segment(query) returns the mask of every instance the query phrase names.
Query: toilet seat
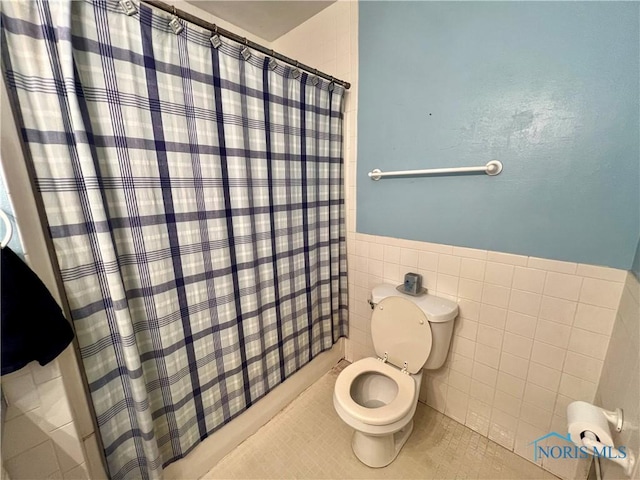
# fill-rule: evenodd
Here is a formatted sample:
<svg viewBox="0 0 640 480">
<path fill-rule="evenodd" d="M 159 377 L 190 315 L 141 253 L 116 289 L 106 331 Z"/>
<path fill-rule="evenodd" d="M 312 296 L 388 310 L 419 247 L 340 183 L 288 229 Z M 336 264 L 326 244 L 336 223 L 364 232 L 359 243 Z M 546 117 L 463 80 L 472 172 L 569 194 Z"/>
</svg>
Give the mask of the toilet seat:
<svg viewBox="0 0 640 480">
<path fill-rule="evenodd" d="M 416 393 L 416 385 L 414 380 L 410 375 L 403 373 L 398 369 L 373 357 L 369 357 L 358 361 L 345 368 L 338 377 L 334 391 L 334 398 L 346 413 L 365 424 L 374 425 L 386 425 L 394 423 L 406 415 L 414 405 L 414 401 Z M 386 405 L 376 408 L 367 408 L 356 403 L 351 396 L 351 385 L 357 377 L 368 372 L 384 375 L 395 381 L 398 391 L 395 399 Z"/>
</svg>

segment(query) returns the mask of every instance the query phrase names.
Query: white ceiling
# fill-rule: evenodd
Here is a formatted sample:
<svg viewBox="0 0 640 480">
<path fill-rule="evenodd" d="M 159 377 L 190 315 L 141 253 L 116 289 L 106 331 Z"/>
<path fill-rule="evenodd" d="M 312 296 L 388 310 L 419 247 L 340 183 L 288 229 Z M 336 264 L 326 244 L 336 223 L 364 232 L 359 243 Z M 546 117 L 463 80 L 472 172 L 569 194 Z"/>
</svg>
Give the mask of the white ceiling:
<svg viewBox="0 0 640 480">
<path fill-rule="evenodd" d="M 270 42 L 276 39 L 301 24 L 331 4 L 336 0 L 325 1 L 309 0 L 283 1 L 285 0 L 237 1 L 185 0 L 189 3 L 219 18 L 227 21 Z"/>
</svg>

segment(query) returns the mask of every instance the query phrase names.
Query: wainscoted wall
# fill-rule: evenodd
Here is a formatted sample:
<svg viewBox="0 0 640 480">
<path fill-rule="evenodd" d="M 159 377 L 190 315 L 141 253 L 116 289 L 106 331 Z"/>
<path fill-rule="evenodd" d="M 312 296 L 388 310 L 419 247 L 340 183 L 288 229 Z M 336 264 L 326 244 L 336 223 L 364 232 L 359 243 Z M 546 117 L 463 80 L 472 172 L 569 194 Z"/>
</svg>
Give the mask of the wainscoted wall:
<svg viewBox="0 0 640 480">
<path fill-rule="evenodd" d="M 532 441 L 550 431 L 566 431 L 566 405 L 573 400 L 594 401 L 627 271 L 495 252 L 360 234 L 356 234 L 349 263 L 353 291 L 348 356 L 352 360 L 374 355 L 369 328 L 371 311 L 367 301 L 371 287 L 382 282 L 401 284 L 404 273 L 411 271 L 421 273 L 430 293 L 459 301 L 460 314 L 455 324 L 452 350 L 445 365 L 437 371 L 426 371 L 421 399 L 431 406 L 528 459 L 533 459 Z M 585 478 L 586 470 L 575 476 L 576 467 L 586 468 L 586 461 L 579 465 L 564 460 L 540 464 L 545 468 L 565 478 Z"/>
<path fill-rule="evenodd" d="M 436 409 L 533 461 L 532 441 L 551 431 L 566 431 L 566 405 L 573 400 L 594 401 L 618 309 L 631 310 L 621 293 L 636 250 L 638 230 L 637 133 L 638 116 L 619 101 L 623 96 L 637 106 L 637 41 L 638 5 L 609 8 L 603 5 L 401 3 L 360 3 L 360 70 L 367 73 L 360 85 L 358 179 L 358 230 L 351 245 L 349 264 L 353 293 L 349 358 L 354 360 L 373 354 L 369 326 L 371 310 L 366 301 L 371 287 L 379 282 L 400 283 L 406 271 L 421 272 L 431 293 L 458 300 L 460 308 L 450 355 L 443 369 L 426 372 L 421 399 Z M 502 159 L 506 169 L 500 177 L 448 177 L 370 181 L 365 174 L 374 167 L 391 170 L 480 164 L 492 158 Z M 585 478 L 589 462 L 541 459 L 541 466 L 564 478 Z M 602 178 L 616 178 L 625 170 L 634 178 L 612 181 L 607 188 L 627 198 L 616 206 L 605 207 Z M 615 142 L 586 147 L 598 137 L 614 131 L 628 139 L 628 152 L 619 152 Z M 621 267 L 625 270 L 488 251 L 484 248 Z M 603 54 L 618 66 L 605 73 L 587 65 Z M 400 36 L 391 41 L 376 29 L 380 19 L 397 24 L 393 29 Z M 612 124 L 590 124 L 582 112 L 602 111 Z M 598 92 L 612 93 L 609 86 L 621 82 L 614 101 L 602 103 Z M 623 132 L 616 127 L 616 115 L 628 116 L 633 126 Z M 593 23 L 588 40 L 571 29 L 583 30 L 583 22 Z M 627 18 L 628 35 L 622 35 L 614 18 Z M 610 57 L 612 49 L 629 59 L 634 66 Z M 586 45 L 595 39 L 612 47 L 599 50 Z M 390 89 L 400 71 L 403 90 Z M 637 359 L 637 346 L 625 345 L 623 349 Z M 616 79 L 608 75 L 619 67 L 626 72 Z M 637 376 L 636 360 L 625 370 Z M 577 200 L 584 194 L 598 205 Z M 402 240 L 394 237 L 428 240 L 436 243 Z M 610 400 L 620 400 L 620 386 Z M 608 355 L 617 350 L 615 336 Z M 525 16 L 528 27 L 517 26 Z M 498 41 L 505 34 L 514 41 Z M 531 123 L 521 123 L 530 114 Z"/>
<path fill-rule="evenodd" d="M 617 445 L 625 445 L 628 451 L 633 451 L 637 462 L 635 472 L 631 478 L 636 480 L 640 479 L 640 468 L 638 461 L 640 454 L 640 282 L 634 274 L 629 273 L 626 280 L 606 357 L 604 363 L 596 397 L 596 404 L 611 411 L 617 408 L 623 408 L 625 424 L 622 432 L 613 435 Z M 612 462 L 601 461 L 603 479 L 625 478 L 621 468 Z"/>
<path fill-rule="evenodd" d="M 631 2 L 378 2 L 360 1 L 360 90 L 358 126 L 358 232 L 630 269 L 640 230 L 639 111 L 639 3 Z M 391 170 L 482 165 L 494 158 L 503 161 L 504 169 L 500 176 L 470 175 L 369 180 L 365 174 L 373 169 Z"/>
</svg>

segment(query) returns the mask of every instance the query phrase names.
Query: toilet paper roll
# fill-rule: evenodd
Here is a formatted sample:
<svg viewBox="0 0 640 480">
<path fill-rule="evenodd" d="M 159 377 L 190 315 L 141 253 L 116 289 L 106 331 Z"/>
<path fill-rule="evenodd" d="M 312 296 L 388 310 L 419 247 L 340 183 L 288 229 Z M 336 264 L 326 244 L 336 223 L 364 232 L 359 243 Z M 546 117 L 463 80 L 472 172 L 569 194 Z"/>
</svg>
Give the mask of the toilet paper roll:
<svg viewBox="0 0 640 480">
<path fill-rule="evenodd" d="M 568 432 L 571 436 L 571 440 L 578 446 L 582 446 L 581 435 L 584 431 L 591 431 L 596 435 L 601 443 L 607 446 L 614 446 L 609 424 L 601 408 L 586 402 L 580 401 L 570 403 L 567 407 L 567 412 Z"/>
</svg>

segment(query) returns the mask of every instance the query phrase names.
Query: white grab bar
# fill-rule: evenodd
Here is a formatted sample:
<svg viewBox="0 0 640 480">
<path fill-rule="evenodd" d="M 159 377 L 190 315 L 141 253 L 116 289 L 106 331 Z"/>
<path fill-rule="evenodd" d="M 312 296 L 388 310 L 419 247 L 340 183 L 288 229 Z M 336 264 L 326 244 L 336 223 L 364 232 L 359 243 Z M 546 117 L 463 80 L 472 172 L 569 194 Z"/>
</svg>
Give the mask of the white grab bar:
<svg viewBox="0 0 640 480">
<path fill-rule="evenodd" d="M 377 168 L 368 173 L 368 175 L 371 179 L 376 181 L 385 176 L 401 176 L 424 175 L 435 174 L 458 173 L 467 173 L 480 172 L 492 176 L 498 175 L 501 172 L 503 167 L 501 162 L 497 160 L 491 160 L 485 166 L 471 167 L 463 167 L 441 168 L 417 170 L 394 171 L 388 172 L 383 172 Z"/>
</svg>

